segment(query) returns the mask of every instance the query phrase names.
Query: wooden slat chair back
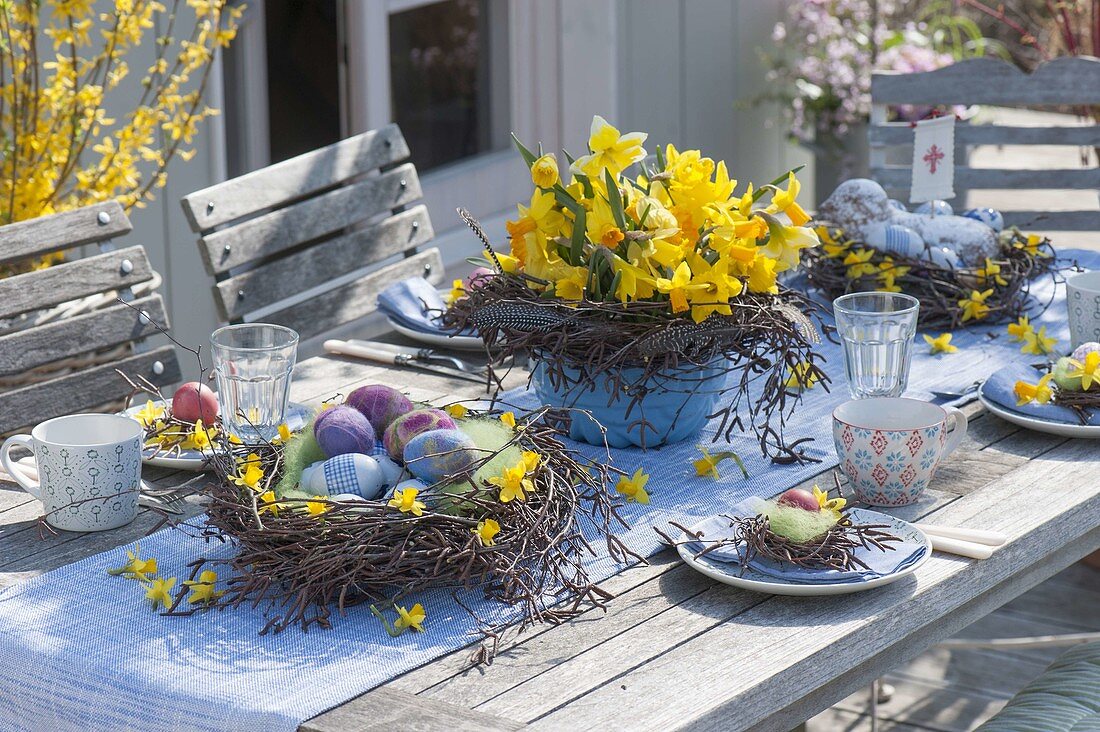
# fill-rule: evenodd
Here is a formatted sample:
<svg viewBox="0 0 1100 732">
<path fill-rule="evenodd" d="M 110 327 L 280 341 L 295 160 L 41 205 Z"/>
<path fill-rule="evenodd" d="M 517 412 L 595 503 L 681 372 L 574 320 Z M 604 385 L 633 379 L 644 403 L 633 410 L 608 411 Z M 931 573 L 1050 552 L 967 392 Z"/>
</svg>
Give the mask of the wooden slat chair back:
<svg viewBox="0 0 1100 732">
<path fill-rule="evenodd" d="M 988 58 L 970 59 L 934 71 L 912 74 L 876 73 L 871 78 L 872 113 L 869 134 L 872 176 L 894 197 L 907 200 L 911 175 L 911 165 L 887 165 L 890 148 L 905 148 L 903 155 L 889 155 L 890 159 L 902 158 L 911 163 L 913 131 L 909 122 L 887 122 L 890 108 L 899 105 L 990 105 L 999 107 L 1048 108 L 1070 111 L 1100 104 L 1100 59 L 1088 57 L 1063 57 L 1043 64 L 1029 75 L 1003 60 Z M 964 191 L 980 189 L 1062 190 L 1100 191 L 1100 167 L 1034 170 L 978 168 L 961 165 L 955 171 L 956 200 L 963 200 Z M 1100 148 L 1100 125 L 1047 127 L 970 124 L 964 122 L 956 125 L 956 165 L 967 158 L 959 150 L 974 145 L 1047 145 Z M 1100 231 L 1100 209 L 1075 211 L 1002 211 L 1007 224 L 1041 230 Z"/>
<path fill-rule="evenodd" d="M 421 275 L 436 283 L 442 278 L 443 270 L 438 249 L 417 250 L 434 236 L 426 206 L 417 203 L 423 195 L 414 165 L 406 161 L 410 151 L 397 125 L 391 124 L 184 196 L 182 206 L 193 229 L 200 234 L 199 249 L 207 270 L 215 279 L 214 298 L 222 320 L 235 323 L 258 320 L 286 325 L 307 338 L 374 312 L 379 292 L 398 279 Z M 332 284 L 333 279 L 362 269 L 362 276 L 342 284 Z"/>
<path fill-rule="evenodd" d="M 115 370 L 144 377 L 160 387 L 180 381 L 180 369 L 173 346 L 146 348 L 143 339 L 157 332 L 154 323 L 168 324 L 161 295 L 153 292 L 135 297 L 132 288 L 156 278 L 143 246 L 115 247 L 112 240 L 133 229 L 119 203 L 113 201 L 0 227 L 0 266 L 56 252 L 66 252 L 66 261 L 47 268 L 0 279 L 0 320 L 5 326 L 0 345 L 0 435 L 61 415 L 107 407 L 118 408 L 131 389 Z M 56 306 L 90 296 L 101 296 L 101 305 L 77 315 L 54 318 L 34 317 Z M 79 251 L 66 251 L 87 245 L 98 245 L 100 253 L 78 259 Z M 43 370 L 52 375 L 43 380 L 20 377 Z M 67 365 L 83 361 L 93 364 L 85 367 Z M 117 302 L 119 297 L 134 307 Z"/>
</svg>

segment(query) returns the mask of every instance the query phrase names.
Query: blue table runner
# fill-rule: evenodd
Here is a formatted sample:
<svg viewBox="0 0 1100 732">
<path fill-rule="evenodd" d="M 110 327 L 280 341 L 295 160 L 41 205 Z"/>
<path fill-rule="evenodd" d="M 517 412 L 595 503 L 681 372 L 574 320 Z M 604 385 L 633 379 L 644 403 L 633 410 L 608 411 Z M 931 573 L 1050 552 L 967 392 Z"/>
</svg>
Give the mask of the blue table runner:
<svg viewBox="0 0 1100 732">
<path fill-rule="evenodd" d="M 0 593 L 0 729 L 88 730 L 92 729 L 293 730 L 303 721 L 414 668 L 478 640 L 477 626 L 446 590 L 426 592 L 415 598 L 426 608 L 425 632 L 390 638 L 365 606 L 353 608 L 330 629 L 290 630 L 259 637 L 263 611 L 244 608 L 170 619 L 151 612 L 135 582 L 106 576 L 105 569 L 125 563 L 125 546 L 44 574 Z M 761 457 L 754 436 L 737 437 L 729 447 L 743 458 L 751 477 L 745 480 L 732 463 L 723 463 L 722 480 L 696 477 L 691 463 L 698 455 L 697 444 L 710 444 L 711 430 L 692 441 L 644 452 L 638 449 L 613 450 L 615 465 L 631 473 L 640 466 L 650 473 L 650 505 L 629 504 L 622 514 L 633 525 L 620 536 L 634 552 L 647 557 L 662 547 L 652 527 L 673 520 L 688 522 L 723 511 L 751 495 L 772 495 L 837 464 L 831 437 L 831 410 L 848 397 L 840 348 L 828 343 L 822 345 L 833 392 L 812 388 L 786 428 L 788 438 L 813 437 L 804 449 L 822 462 L 778 467 Z M 931 390 L 960 392 L 1007 363 L 1034 361 L 1006 338 L 1003 325 L 959 330 L 953 340 L 960 352 L 932 357 L 918 334 L 907 397 L 932 399 Z M 187 577 L 186 563 L 199 556 L 220 557 L 232 550 L 167 529 L 141 541 L 141 556 L 156 556 L 162 576 Z M 1033 319 L 1069 349 L 1063 287 L 1055 291 L 1049 280 L 1035 284 L 1035 295 L 1042 301 L 1057 298 L 1044 315 Z M 518 618 L 513 609 L 483 600 L 476 592 L 464 597 L 485 621 L 500 623 Z M 603 579 L 622 569 L 601 550 L 586 563 L 594 579 Z M 1068 250 L 1062 254 L 1091 269 L 1100 269 L 1100 253 Z M 537 407 L 533 394 L 517 389 L 504 399 L 520 407 Z M 596 457 L 602 450 L 584 448 Z"/>
</svg>

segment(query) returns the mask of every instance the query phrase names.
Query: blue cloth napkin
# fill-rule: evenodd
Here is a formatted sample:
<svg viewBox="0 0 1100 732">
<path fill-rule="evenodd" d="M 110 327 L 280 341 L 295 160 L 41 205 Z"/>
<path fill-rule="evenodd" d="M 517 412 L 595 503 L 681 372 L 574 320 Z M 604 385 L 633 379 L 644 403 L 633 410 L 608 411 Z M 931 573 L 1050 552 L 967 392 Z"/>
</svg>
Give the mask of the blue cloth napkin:
<svg viewBox="0 0 1100 732">
<path fill-rule="evenodd" d="M 397 282 L 380 293 L 378 300 L 378 308 L 395 322 L 409 329 L 431 334 L 451 335 L 442 328 L 441 316 L 446 307 L 442 297 L 433 285 L 421 276 Z"/>
<path fill-rule="evenodd" d="M 805 568 L 793 564 L 757 557 L 748 562 L 748 567 L 762 574 L 793 584 L 813 584 L 856 583 L 896 573 L 917 562 L 925 555 L 927 548 L 924 544 L 904 541 L 892 544 L 893 551 L 883 551 L 873 548 L 859 548 L 855 554 L 869 568 L 844 571 Z M 751 498 L 738 503 L 729 511 L 721 515 L 712 517 L 693 527 L 696 531 L 701 530 L 706 541 L 687 543 L 688 548 L 694 552 L 702 551 L 709 543 L 733 534 L 730 517 L 755 515 L 758 498 Z M 720 562 L 740 564 L 740 557 L 736 545 L 730 545 L 709 552 L 703 556 Z M 876 516 L 861 516 L 861 509 L 852 509 L 852 519 L 862 523 L 878 523 Z"/>
<path fill-rule="evenodd" d="M 1081 424 L 1076 412 L 1070 408 L 1049 404 L 1030 403 L 1018 406 L 1014 390 L 1016 382 L 1021 380 L 1031 384 L 1037 383 L 1043 374 L 1028 364 L 1015 363 L 1003 367 L 990 376 L 981 387 L 982 394 L 989 400 L 1006 409 L 1026 416 L 1046 421 L 1067 423 L 1077 425 Z M 1092 410 L 1088 425 L 1100 426 L 1100 410 Z"/>
</svg>

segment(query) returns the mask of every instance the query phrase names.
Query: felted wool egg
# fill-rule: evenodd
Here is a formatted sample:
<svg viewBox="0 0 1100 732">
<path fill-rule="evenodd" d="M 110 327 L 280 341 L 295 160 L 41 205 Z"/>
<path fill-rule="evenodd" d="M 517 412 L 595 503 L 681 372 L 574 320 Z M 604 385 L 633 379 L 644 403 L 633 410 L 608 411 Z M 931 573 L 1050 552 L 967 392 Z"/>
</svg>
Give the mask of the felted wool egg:
<svg viewBox="0 0 1100 732">
<path fill-rule="evenodd" d="M 402 460 L 405 447 L 412 438 L 424 432 L 441 429 L 456 429 L 456 424 L 448 414 L 438 409 L 428 408 L 415 410 L 402 415 L 392 422 L 383 435 L 383 443 L 388 454 L 396 460 Z"/>
<path fill-rule="evenodd" d="M 375 430 L 364 415 L 352 407 L 341 405 L 323 411 L 317 418 L 314 425 L 314 434 L 320 447 L 327 457 L 348 453 L 372 453 L 376 443 Z"/>
<path fill-rule="evenodd" d="M 405 462 L 410 472 L 417 478 L 428 483 L 436 483 L 448 476 L 458 476 L 469 471 L 477 460 L 479 453 L 473 439 L 463 432 L 455 429 L 438 429 L 420 433 L 408 441 L 403 454 Z"/>
<path fill-rule="evenodd" d="M 1070 357 L 1083 364 L 1090 352 L 1100 352 L 1100 343 L 1094 341 L 1083 343 L 1076 348 Z"/>
<path fill-rule="evenodd" d="M 364 415 L 374 428 L 376 434 L 383 434 L 396 418 L 402 415 L 414 410 L 414 405 L 406 396 L 399 391 L 388 386 L 377 384 L 372 384 L 360 387 L 352 391 L 345 400 L 345 405 L 354 408 Z"/>
<path fill-rule="evenodd" d="M 172 400 L 172 414 L 175 418 L 192 423 L 201 419 L 206 426 L 214 424 L 219 412 L 219 404 L 216 396 L 211 389 L 197 382 L 188 382 L 181 385 L 176 391 Z"/>
<path fill-rule="evenodd" d="M 370 456 L 359 453 L 344 453 L 312 465 L 303 470 L 300 485 L 302 490 L 316 494 L 332 495 L 339 494 L 353 494 L 363 499 L 372 500 L 380 497 L 385 489 L 385 478 L 382 470 L 375 459 Z"/>
</svg>

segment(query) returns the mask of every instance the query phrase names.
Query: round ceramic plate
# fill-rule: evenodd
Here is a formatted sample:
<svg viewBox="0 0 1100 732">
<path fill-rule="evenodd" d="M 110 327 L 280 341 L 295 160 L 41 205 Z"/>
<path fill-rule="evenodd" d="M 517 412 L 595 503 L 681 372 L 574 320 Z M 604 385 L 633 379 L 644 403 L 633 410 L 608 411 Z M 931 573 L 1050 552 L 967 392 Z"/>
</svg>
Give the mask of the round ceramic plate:
<svg viewBox="0 0 1100 732">
<path fill-rule="evenodd" d="M 696 558 L 688 546 L 681 544 L 677 547 L 680 556 L 690 567 L 715 580 L 732 586 L 770 594 L 798 596 L 813 596 L 846 594 L 858 592 L 893 583 L 913 573 L 932 556 L 932 545 L 925 534 L 904 520 L 885 514 L 864 509 L 852 509 L 858 522 L 890 525 L 890 532 L 904 540 L 925 545 L 924 555 L 912 564 L 896 572 L 867 580 L 847 583 L 811 584 L 790 582 L 753 570 L 750 566 L 743 569 L 739 563 L 718 561 L 705 556 Z"/>
<path fill-rule="evenodd" d="M 143 463 L 153 466 L 181 470 L 200 471 L 207 468 L 207 460 L 199 450 L 183 450 L 177 453 L 173 451 L 171 454 L 158 453 L 156 447 L 145 447 L 143 451 Z M 299 431 L 309 420 L 313 414 L 313 410 L 304 405 L 289 402 L 287 410 L 287 426 L 293 431 Z M 144 404 L 137 404 L 121 412 L 127 416 L 132 416 L 143 408 Z M 159 407 L 164 406 L 164 401 L 155 401 L 154 404 Z"/>
<path fill-rule="evenodd" d="M 987 398 L 979 388 L 978 396 L 981 403 L 991 413 L 1009 422 L 1031 430 L 1072 438 L 1100 438 L 1100 426 L 1073 424 L 1064 422 L 1044 420 L 1022 414 L 1004 407 Z"/>
<path fill-rule="evenodd" d="M 451 336 L 421 332 L 406 327 L 387 317 L 390 326 L 397 332 L 413 340 L 438 348 L 466 351 L 485 351 L 485 346 L 481 338 L 474 336 Z"/>
</svg>

